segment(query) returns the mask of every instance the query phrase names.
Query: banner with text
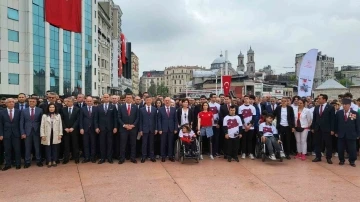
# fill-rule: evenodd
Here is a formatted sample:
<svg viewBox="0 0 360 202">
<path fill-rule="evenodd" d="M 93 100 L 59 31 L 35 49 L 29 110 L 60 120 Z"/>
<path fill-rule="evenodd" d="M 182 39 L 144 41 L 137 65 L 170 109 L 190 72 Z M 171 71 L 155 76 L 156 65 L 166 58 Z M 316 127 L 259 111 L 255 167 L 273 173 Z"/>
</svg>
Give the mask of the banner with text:
<svg viewBox="0 0 360 202">
<path fill-rule="evenodd" d="M 231 86 L 231 82 L 232 76 L 228 75 L 224 75 L 223 77 L 222 75 L 222 80 L 223 84 L 222 82 L 223 87 L 224 95 L 229 95 L 230 88 Z"/>
<path fill-rule="evenodd" d="M 311 96 L 315 71 L 317 60 L 318 49 L 311 49 L 306 53 L 301 62 L 300 69 L 299 68 L 298 87 L 298 96 L 302 97 Z"/>
</svg>

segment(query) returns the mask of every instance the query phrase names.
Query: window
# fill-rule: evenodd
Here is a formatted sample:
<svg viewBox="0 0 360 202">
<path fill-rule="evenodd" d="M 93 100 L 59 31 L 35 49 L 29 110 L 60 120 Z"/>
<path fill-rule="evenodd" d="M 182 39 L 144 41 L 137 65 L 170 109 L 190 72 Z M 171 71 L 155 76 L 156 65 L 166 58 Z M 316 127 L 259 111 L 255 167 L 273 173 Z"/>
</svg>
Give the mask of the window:
<svg viewBox="0 0 360 202">
<path fill-rule="evenodd" d="M 9 73 L 8 76 L 8 84 L 17 85 L 19 85 L 19 74 Z"/>
<path fill-rule="evenodd" d="M 8 62 L 11 63 L 19 63 L 19 53 L 15 52 L 13 52 L 9 51 L 8 54 Z"/>
<path fill-rule="evenodd" d="M 19 19 L 19 15 L 18 10 L 14 9 L 8 7 L 8 19 L 10 19 L 18 21 Z"/>
<path fill-rule="evenodd" d="M 19 42 L 19 32 L 17 31 L 12 30 L 8 30 L 8 40 L 10 41 Z"/>
<path fill-rule="evenodd" d="M 94 32 L 96 33 L 97 32 L 96 25 L 94 25 Z"/>
<path fill-rule="evenodd" d="M 96 82 L 94 82 L 94 88 L 96 91 Z"/>
<path fill-rule="evenodd" d="M 94 18 L 96 18 L 96 12 L 95 10 Z"/>
</svg>

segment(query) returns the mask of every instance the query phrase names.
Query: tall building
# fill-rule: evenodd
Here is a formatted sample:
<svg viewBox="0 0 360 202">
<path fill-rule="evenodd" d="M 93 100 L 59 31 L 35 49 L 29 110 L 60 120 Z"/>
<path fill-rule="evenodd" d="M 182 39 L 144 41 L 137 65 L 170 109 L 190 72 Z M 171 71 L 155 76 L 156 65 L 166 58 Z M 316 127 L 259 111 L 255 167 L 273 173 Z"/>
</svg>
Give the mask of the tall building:
<svg viewBox="0 0 360 202">
<path fill-rule="evenodd" d="M 133 52 L 131 52 L 131 61 L 132 69 L 131 77 L 132 83 L 132 92 L 136 95 L 140 94 L 139 93 L 139 59 L 137 55 Z"/>
<path fill-rule="evenodd" d="M 96 2 L 92 0 L 86 0 L 82 1 L 82 33 L 76 33 L 64 30 L 53 26 L 45 21 L 45 0 L 33 0 L 31 1 L 0 1 L 0 23 L 1 33 L 0 42 L 1 46 L 0 67 L 0 91 L 2 94 L 15 95 L 21 92 L 28 94 L 37 94 L 42 97 L 48 89 L 63 95 L 68 95 L 80 93 L 93 94 L 96 92 L 96 75 L 94 71 L 97 67 L 93 51 L 96 34 L 96 19 L 95 21 Z"/>
<path fill-rule="evenodd" d="M 317 60 L 315 70 L 313 85 L 313 89 L 314 89 L 327 80 L 335 78 L 335 74 L 334 76 L 335 71 L 334 62 L 334 57 L 330 57 L 326 55 L 322 55 L 321 51 L 319 52 L 318 53 Z M 306 53 L 299 53 L 301 54 L 296 54 L 295 59 L 295 68 L 296 76 L 298 77 L 301 64 L 302 60 Z"/>
<path fill-rule="evenodd" d="M 152 71 L 144 71 L 142 76 L 140 78 L 140 93 L 148 92 L 149 87 L 150 88 L 152 82 L 153 84 L 157 86 L 162 84 L 163 82 L 164 84 L 164 71 L 150 70 Z"/>
<path fill-rule="evenodd" d="M 247 68 L 245 74 L 251 76 L 255 74 L 255 67 L 254 52 L 251 47 L 250 45 L 250 48 L 247 53 L 247 62 L 246 64 Z"/>
<path fill-rule="evenodd" d="M 244 60 L 244 56 L 240 50 L 240 54 L 238 56 L 238 62 L 237 71 L 242 71 L 243 73 L 245 69 Z"/>
<path fill-rule="evenodd" d="M 125 85 L 121 82 L 122 69 L 122 65 L 118 62 L 120 62 L 121 54 L 121 37 L 122 28 L 121 30 L 122 21 L 121 16 L 122 18 L 123 13 L 119 5 L 114 5 L 112 8 L 112 48 L 113 50 L 111 54 L 112 61 L 111 68 L 111 73 L 112 71 L 111 78 L 111 94 L 121 94 L 123 90 L 121 87 Z M 119 67 L 119 63 L 120 65 L 120 70 Z"/>
</svg>

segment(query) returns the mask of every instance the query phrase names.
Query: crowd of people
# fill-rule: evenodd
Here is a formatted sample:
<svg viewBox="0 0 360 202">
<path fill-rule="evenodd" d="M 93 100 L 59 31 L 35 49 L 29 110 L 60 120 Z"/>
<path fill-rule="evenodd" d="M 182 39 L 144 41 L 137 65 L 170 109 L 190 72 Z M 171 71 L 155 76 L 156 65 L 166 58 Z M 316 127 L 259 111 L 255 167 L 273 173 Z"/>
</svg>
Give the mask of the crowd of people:
<svg viewBox="0 0 360 202">
<path fill-rule="evenodd" d="M 294 159 L 306 160 L 307 156 L 314 155 L 313 162 L 319 162 L 325 155 L 327 163 L 332 164 L 332 156 L 339 157 L 339 165 L 344 165 L 346 157 L 354 168 L 359 149 L 360 123 L 359 114 L 360 99 L 354 100 L 350 92 L 340 95 L 337 100 L 329 100 L 327 95 L 322 94 L 314 99 L 310 97 L 302 98 L 298 96 L 278 98 L 267 96 L 260 98 L 253 95 L 246 95 L 241 98 L 232 98 L 228 95 L 211 94 L 208 98 L 204 95 L 197 99 L 191 98 L 173 99 L 159 95 L 151 97 L 146 91 L 141 97 L 128 94 L 122 96 L 105 94 L 100 99 L 82 94 L 61 99 L 55 92 L 47 92 L 46 99 L 42 100 L 35 95 L 27 96 L 22 93 L 16 98 L 2 98 L 0 105 L 0 155 L 6 157 L 2 171 L 15 167 L 20 170 L 23 159 L 24 168 L 29 168 L 35 160 L 37 166 L 42 167 L 44 162 L 47 167 L 56 167 L 59 163 L 66 164 L 73 160 L 76 164 L 89 162 L 101 164 L 107 162 L 112 164 L 116 158 L 119 164 L 123 164 L 127 159 L 136 164 L 139 156 L 142 164 L 148 160 L 154 162 L 158 159 L 175 162 L 174 145 L 178 138 L 190 148 L 194 149 L 191 139 L 200 137 L 202 144 L 200 159 L 206 154 L 211 159 L 223 157 L 229 161 L 234 160 L 239 161 L 238 155 L 243 159 L 247 158 L 255 159 L 255 147 L 258 137 L 268 148 L 268 158 L 276 161 L 275 152 L 279 152 L 282 157 L 290 160 L 292 155 Z"/>
</svg>

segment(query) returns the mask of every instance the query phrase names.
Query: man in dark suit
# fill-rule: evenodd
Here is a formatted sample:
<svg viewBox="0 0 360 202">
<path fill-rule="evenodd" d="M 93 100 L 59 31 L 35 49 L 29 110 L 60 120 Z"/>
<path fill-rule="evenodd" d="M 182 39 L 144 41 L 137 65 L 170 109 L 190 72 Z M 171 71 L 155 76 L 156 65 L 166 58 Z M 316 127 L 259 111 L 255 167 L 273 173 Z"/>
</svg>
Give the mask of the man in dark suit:
<svg viewBox="0 0 360 202">
<path fill-rule="evenodd" d="M 72 156 L 75 161 L 76 164 L 80 163 L 79 162 L 79 124 L 80 112 L 80 108 L 76 107 L 75 108 L 73 104 L 74 102 L 73 98 L 69 97 L 68 99 L 67 97 L 67 107 L 63 108 L 62 111 L 62 121 L 64 133 L 63 132 L 64 152 L 64 157 L 63 164 L 67 164 L 69 162 L 70 152 L 70 143 L 71 141 L 72 149 Z"/>
<path fill-rule="evenodd" d="M 12 149 L 14 150 L 15 156 L 16 169 L 21 169 L 21 164 L 20 139 L 26 136 L 21 136 L 20 129 L 20 117 L 21 113 L 20 110 L 14 108 L 15 103 L 13 98 L 8 98 L 5 103 L 7 107 L 5 110 L 0 111 L 0 140 L 2 140 L 4 144 L 5 158 L 5 165 L 2 170 L 5 171 L 11 168 L 12 158 Z"/>
<path fill-rule="evenodd" d="M 170 161 L 174 162 L 175 161 L 173 151 L 174 153 L 174 133 L 177 133 L 178 120 L 177 119 L 176 111 L 175 107 L 170 107 L 171 101 L 170 97 L 166 97 L 165 100 L 165 106 L 160 108 L 158 111 L 158 127 L 159 133 L 161 137 L 161 150 L 162 162 L 165 162 L 166 156 L 168 156 Z M 167 150 L 168 153 L 166 155 L 166 146 L 168 147 Z"/>
<path fill-rule="evenodd" d="M 334 135 L 334 129 L 335 111 L 334 107 L 327 103 L 328 97 L 326 94 L 320 94 L 317 101 L 318 101 L 319 105 L 315 107 L 313 114 L 313 119 L 311 127 L 312 132 L 315 136 L 315 148 L 316 158 L 312 162 L 317 162 L 321 161 L 321 152 L 322 142 L 325 141 L 326 155 L 327 163 L 332 164 L 331 158 L 332 156 L 332 135 Z"/>
<path fill-rule="evenodd" d="M 193 111 L 194 113 L 194 120 L 193 129 L 195 133 L 197 129 L 198 118 L 198 114 L 202 111 L 201 107 L 204 102 L 207 102 L 206 96 L 204 95 L 203 94 L 200 98 L 200 102 L 197 106 L 196 104 Z"/>
<path fill-rule="evenodd" d="M 349 155 L 349 162 L 351 166 L 356 167 L 355 162 L 357 158 L 356 147 L 356 142 L 360 135 L 360 119 L 357 112 L 351 109 L 351 103 L 352 103 L 351 99 L 343 99 L 342 102 L 343 106 L 342 110 L 337 111 L 335 118 L 335 125 L 334 130 L 335 134 L 338 138 L 338 156 L 340 161 L 338 165 L 344 165 L 345 160 L 344 156 L 345 144 Z"/>
<path fill-rule="evenodd" d="M 266 109 L 267 113 L 269 113 L 274 114 L 275 110 L 276 109 L 278 105 L 276 103 L 276 98 L 272 97 L 270 99 L 270 104 L 268 105 L 266 105 Z"/>
<path fill-rule="evenodd" d="M 42 107 L 43 113 L 46 113 L 47 112 L 48 104 L 51 103 L 55 103 L 56 106 L 60 114 L 63 115 L 61 114 L 62 112 L 62 108 L 63 108 L 62 104 L 56 102 L 57 100 L 56 101 L 57 97 L 57 94 L 53 92 L 48 92 L 47 98 L 48 99 L 43 101 L 45 102 L 42 102 L 39 106 L 41 109 Z"/>
<path fill-rule="evenodd" d="M 31 153 L 33 146 L 35 150 L 35 155 L 38 167 L 42 167 L 43 165 L 41 161 L 40 148 L 40 128 L 43 112 L 41 108 L 37 107 L 36 108 L 37 102 L 38 101 L 34 98 L 29 98 L 28 101 L 29 105 L 29 109 L 23 109 L 22 114 L 21 112 L 20 127 L 21 133 L 24 138 L 25 136 L 25 163 L 24 168 L 26 168 L 30 167 L 31 163 Z"/>
<path fill-rule="evenodd" d="M 80 115 L 79 122 L 80 134 L 82 135 L 83 139 L 83 143 L 84 159 L 81 163 L 86 163 L 91 161 L 92 163 L 96 163 L 96 140 L 95 133 L 94 120 L 96 116 L 97 111 L 97 107 L 94 107 L 93 97 L 89 96 L 86 99 L 86 106 L 80 109 Z"/>
<path fill-rule="evenodd" d="M 109 102 L 110 98 L 109 94 L 104 94 L 102 98 L 103 104 L 99 105 L 98 104 L 97 111 L 94 123 L 95 127 L 95 131 L 98 135 L 99 133 L 101 159 L 99 160 L 98 164 L 103 164 L 105 161 L 106 158 L 111 165 L 113 162 L 112 156 L 113 154 L 113 134 L 117 134 L 117 117 L 115 112 L 117 108 L 110 103 Z"/>
<path fill-rule="evenodd" d="M 118 125 L 118 129 L 116 134 L 114 134 L 113 139 L 113 157 L 117 159 L 120 157 L 120 136 L 119 123 Z M 120 106 L 119 101 L 119 96 L 115 95 L 112 95 L 111 98 L 112 105 L 116 108 L 113 109 L 115 110 L 114 112 L 116 115 L 116 119 L 117 117 L 118 111 Z"/>
<path fill-rule="evenodd" d="M 139 117 L 139 110 L 137 105 L 133 104 L 132 103 L 133 99 L 132 95 L 128 93 L 125 98 L 126 103 L 120 106 L 118 113 L 118 122 L 120 130 L 120 142 L 120 157 L 119 164 L 123 164 L 125 161 L 125 156 L 126 146 L 129 138 L 130 142 L 130 150 L 131 150 L 130 154 L 131 162 L 133 163 L 137 163 L 136 159 L 136 142 L 138 129 Z"/>
<path fill-rule="evenodd" d="M 24 93 L 20 93 L 19 95 L 18 93 L 18 102 L 16 103 L 14 108 L 17 109 L 19 109 L 21 111 L 24 109 L 28 108 L 28 104 L 26 102 L 26 95 Z"/>
<path fill-rule="evenodd" d="M 78 94 L 76 99 L 76 103 L 73 105 L 76 107 L 82 108 L 86 106 L 85 98 L 84 94 Z"/>
<path fill-rule="evenodd" d="M 223 121 L 225 116 L 229 115 L 229 110 L 231 105 L 232 106 L 231 96 L 229 95 L 225 95 L 224 98 L 224 104 L 220 106 L 219 119 L 220 126 L 221 125 L 223 125 Z M 224 156 L 225 160 L 227 157 L 227 148 L 225 138 L 225 132 L 222 126 L 221 128 L 221 134 L 219 138 L 219 147 Z M 235 114 L 238 114 L 238 108 L 239 107 L 235 106 Z"/>
<path fill-rule="evenodd" d="M 139 130 L 141 136 L 142 134 L 142 156 L 141 163 L 145 162 L 147 156 L 148 146 L 150 147 L 149 152 L 150 150 L 150 158 L 152 162 L 156 162 L 154 154 L 154 136 L 157 132 L 157 110 L 154 106 L 150 105 L 152 104 L 152 98 L 148 96 L 145 99 L 146 104 L 141 108 L 139 114 L 140 119 Z"/>
</svg>

